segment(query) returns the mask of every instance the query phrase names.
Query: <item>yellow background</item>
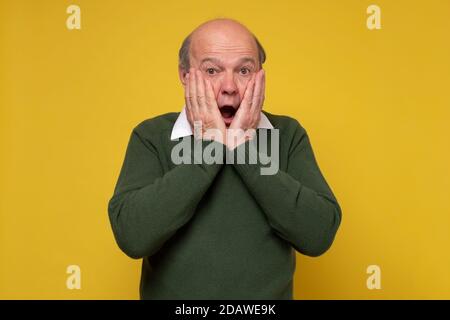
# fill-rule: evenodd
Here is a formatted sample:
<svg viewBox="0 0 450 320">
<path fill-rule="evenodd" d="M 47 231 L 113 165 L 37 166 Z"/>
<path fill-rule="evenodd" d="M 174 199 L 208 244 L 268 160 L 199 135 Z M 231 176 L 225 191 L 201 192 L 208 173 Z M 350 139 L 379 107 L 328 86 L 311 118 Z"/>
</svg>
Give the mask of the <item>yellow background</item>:
<svg viewBox="0 0 450 320">
<path fill-rule="evenodd" d="M 320 167 L 342 206 L 343 221 L 334 244 L 328 253 L 318 258 L 299 257 L 295 281 L 296 299 L 345 298 L 450 298 L 450 124 L 450 1 L 241 1 L 54 1 L 1 1 L 0 8 L 0 298 L 56 298 L 60 299 L 137 298 L 141 262 L 125 256 L 115 244 L 107 215 L 107 203 L 112 195 L 132 128 L 144 119 L 171 111 L 179 111 L 183 103 L 183 93 L 177 75 L 177 51 L 183 38 L 198 24 L 210 18 L 229 17 L 242 21 L 257 35 L 267 51 L 267 98 L 265 107 L 269 112 L 289 115 L 298 119 L 309 132 Z M 67 290 L 66 285 L 66 267 L 72 264 L 82 267 L 81 290 Z M 366 7 L 373 3 L 380 5 L 382 29 L 370 31 L 366 26 Z M 381 290 L 368 290 L 366 269 L 371 263 L 381 267 Z M 66 9 L 72 3 L 81 7 L 81 30 L 68 30 Z"/>
</svg>

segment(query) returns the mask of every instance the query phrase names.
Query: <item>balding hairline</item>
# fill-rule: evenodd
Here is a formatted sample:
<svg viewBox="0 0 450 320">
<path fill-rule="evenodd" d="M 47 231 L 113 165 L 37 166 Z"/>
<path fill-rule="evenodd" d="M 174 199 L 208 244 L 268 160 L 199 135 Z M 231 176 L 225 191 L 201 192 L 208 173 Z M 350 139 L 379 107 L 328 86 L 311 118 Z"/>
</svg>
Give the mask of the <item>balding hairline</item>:
<svg viewBox="0 0 450 320">
<path fill-rule="evenodd" d="M 190 68 L 190 62 L 189 55 L 192 37 L 193 33 L 190 33 L 183 41 L 181 46 L 179 50 L 179 68 L 186 72 L 188 72 Z M 257 38 L 254 34 L 250 33 L 256 44 L 258 52 L 258 56 L 260 67 L 264 63 L 266 59 L 266 55 L 265 51 L 263 47 Z"/>
</svg>

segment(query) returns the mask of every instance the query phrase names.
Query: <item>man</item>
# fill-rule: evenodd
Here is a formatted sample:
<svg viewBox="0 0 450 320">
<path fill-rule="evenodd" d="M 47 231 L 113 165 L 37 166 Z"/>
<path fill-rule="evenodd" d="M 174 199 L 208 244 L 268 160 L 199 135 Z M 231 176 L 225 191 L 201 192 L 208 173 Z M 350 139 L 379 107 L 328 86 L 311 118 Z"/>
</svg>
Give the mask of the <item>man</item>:
<svg viewBox="0 0 450 320">
<path fill-rule="evenodd" d="M 295 250 L 309 256 L 319 256 L 331 246 L 341 220 L 341 209 L 316 164 L 307 133 L 295 119 L 262 111 L 265 86 L 265 75 L 262 66 L 266 57 L 263 48 L 247 28 L 235 21 L 227 19 L 217 19 L 202 24 L 187 37 L 179 52 L 179 75 L 185 90 L 185 105 L 181 113 L 170 113 L 142 122 L 133 130 L 121 172 L 108 209 L 113 232 L 120 248 L 131 258 L 143 258 L 140 293 L 142 299 L 293 299 L 293 276 L 295 269 Z M 191 139 L 191 147 L 214 148 L 219 158 L 231 155 L 236 157 L 232 163 L 218 161 L 208 164 L 203 161 L 174 164 L 174 151 L 181 138 Z M 270 174 L 261 174 L 262 162 L 244 161 L 255 149 L 259 155 L 274 148 L 253 144 L 260 136 L 268 136 L 270 146 L 277 145 L 275 152 L 279 153 L 278 170 Z M 230 137 L 229 132 L 239 132 Z M 193 151 L 188 157 L 196 157 Z"/>
</svg>

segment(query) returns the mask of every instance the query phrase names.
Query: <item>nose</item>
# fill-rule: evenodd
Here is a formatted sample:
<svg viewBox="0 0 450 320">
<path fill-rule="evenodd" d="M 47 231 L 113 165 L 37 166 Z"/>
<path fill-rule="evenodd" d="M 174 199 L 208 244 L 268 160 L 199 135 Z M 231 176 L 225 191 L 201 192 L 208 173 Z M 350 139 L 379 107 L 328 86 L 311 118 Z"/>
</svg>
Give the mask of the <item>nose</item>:
<svg viewBox="0 0 450 320">
<path fill-rule="evenodd" d="M 238 92 L 238 88 L 235 81 L 233 73 L 229 72 L 227 72 L 222 80 L 221 89 L 221 94 L 233 96 L 237 94 Z"/>
</svg>

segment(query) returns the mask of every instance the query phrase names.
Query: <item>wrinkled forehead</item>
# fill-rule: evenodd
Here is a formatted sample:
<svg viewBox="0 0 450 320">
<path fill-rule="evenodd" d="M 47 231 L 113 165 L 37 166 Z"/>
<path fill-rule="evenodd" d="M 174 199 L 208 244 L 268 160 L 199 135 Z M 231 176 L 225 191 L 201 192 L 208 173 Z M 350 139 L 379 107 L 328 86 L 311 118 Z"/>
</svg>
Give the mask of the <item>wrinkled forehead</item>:
<svg viewBox="0 0 450 320">
<path fill-rule="evenodd" d="M 228 61 L 237 60 L 244 56 L 254 57 L 255 61 L 258 61 L 258 51 L 255 39 L 254 38 L 251 33 L 245 30 L 204 30 L 192 33 L 190 52 L 191 58 L 198 62 L 208 57 L 213 57 Z"/>
</svg>

